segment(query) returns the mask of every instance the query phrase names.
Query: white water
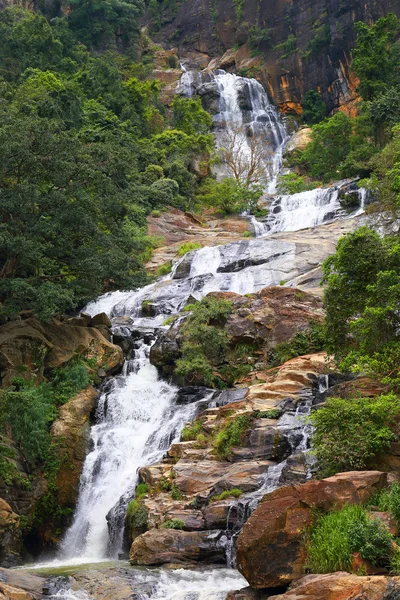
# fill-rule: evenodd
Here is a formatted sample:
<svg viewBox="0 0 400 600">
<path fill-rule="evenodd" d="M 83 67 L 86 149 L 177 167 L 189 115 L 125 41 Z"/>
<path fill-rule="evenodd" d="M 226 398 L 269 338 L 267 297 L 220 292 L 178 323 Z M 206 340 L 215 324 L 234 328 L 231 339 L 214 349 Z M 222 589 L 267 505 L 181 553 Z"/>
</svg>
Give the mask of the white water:
<svg viewBox="0 0 400 600">
<path fill-rule="evenodd" d="M 160 460 L 186 422 L 193 417 L 194 405 L 175 407 L 173 403 L 177 389 L 158 378 L 157 370 L 149 362 L 149 345 L 142 343 L 134 360 L 129 363 L 127 375 L 113 379 L 111 392 L 102 394 L 97 411 L 96 424 L 91 429 L 91 441 L 93 448 L 86 458 L 81 479 L 79 499 L 72 526 L 67 532 L 60 548 L 59 557 L 62 561 L 79 559 L 86 562 L 117 554 L 122 544 L 122 533 L 114 548 L 109 548 L 109 539 L 106 516 L 121 497 L 130 498 L 137 482 L 137 472 L 140 467 Z"/>
</svg>

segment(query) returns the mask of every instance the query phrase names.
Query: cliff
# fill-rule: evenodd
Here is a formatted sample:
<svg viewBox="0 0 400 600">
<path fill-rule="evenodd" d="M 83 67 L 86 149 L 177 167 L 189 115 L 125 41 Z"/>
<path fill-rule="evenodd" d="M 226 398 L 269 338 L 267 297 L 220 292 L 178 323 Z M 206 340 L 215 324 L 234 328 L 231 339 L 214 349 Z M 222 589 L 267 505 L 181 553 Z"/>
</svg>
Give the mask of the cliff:
<svg viewBox="0 0 400 600">
<path fill-rule="evenodd" d="M 223 62 L 222 68 L 260 79 L 274 101 L 282 110 L 298 113 L 302 99 L 309 89 L 320 90 L 330 112 L 342 106 L 351 113 L 356 99 L 356 82 L 350 72 L 351 50 L 355 44 L 354 23 L 360 20 L 370 23 L 390 12 L 400 15 L 400 0 L 384 0 L 377 2 L 370 0 L 232 0 L 176 0 L 171 2 L 159 4 L 159 16 L 147 11 L 146 22 L 150 27 L 151 36 L 158 42 L 169 47 L 177 47 L 179 56 L 200 62 L 203 68 L 208 59 L 224 56 L 227 50 L 234 49 Z"/>
</svg>

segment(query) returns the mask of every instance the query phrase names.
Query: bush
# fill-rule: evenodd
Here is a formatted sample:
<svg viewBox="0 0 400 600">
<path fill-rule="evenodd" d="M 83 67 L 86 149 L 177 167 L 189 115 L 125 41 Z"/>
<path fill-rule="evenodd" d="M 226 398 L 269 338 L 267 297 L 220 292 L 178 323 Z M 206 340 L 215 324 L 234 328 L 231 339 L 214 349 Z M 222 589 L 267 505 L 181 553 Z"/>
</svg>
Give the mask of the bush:
<svg viewBox="0 0 400 600">
<path fill-rule="evenodd" d="M 302 104 L 303 111 L 301 119 L 303 123 L 311 124 L 315 124 L 321 121 L 325 117 L 327 113 L 327 109 L 326 105 L 321 96 L 317 91 L 313 90 L 309 90 L 305 95 Z"/>
<path fill-rule="evenodd" d="M 329 398 L 325 406 L 314 412 L 310 417 L 315 428 L 312 440 L 313 449 L 318 461 L 319 473 L 323 476 L 329 476 L 341 471 L 361 470 L 373 465 L 373 459 L 380 452 L 388 448 L 395 437 L 391 429 L 395 425 L 396 419 L 400 413 L 400 399 L 393 394 L 371 398 L 355 398 L 351 399 Z"/>
<path fill-rule="evenodd" d="M 183 244 L 178 248 L 177 255 L 181 257 L 185 255 L 187 253 L 191 251 L 196 250 L 202 247 L 200 242 L 188 242 Z"/>
<path fill-rule="evenodd" d="M 233 488 L 233 489 L 226 490 L 221 493 L 218 495 L 216 495 L 211 498 L 211 502 L 220 501 L 224 500 L 228 498 L 236 498 L 240 497 L 243 493 L 243 491 L 237 488 Z"/>
<path fill-rule="evenodd" d="M 280 194 L 288 194 L 290 195 L 307 191 L 309 191 L 322 186 L 322 183 L 319 181 L 311 181 L 310 179 L 292 172 L 282 175 L 280 175 L 278 180 L 277 191 Z"/>
<path fill-rule="evenodd" d="M 139 500 L 141 498 L 148 493 L 148 487 L 146 483 L 141 483 L 137 485 L 135 492 L 135 499 Z"/>
<path fill-rule="evenodd" d="M 184 427 L 181 433 L 181 437 L 182 441 L 191 441 L 196 440 L 198 435 L 201 431 L 202 427 L 202 421 L 198 420 L 191 424 L 192 425 L 186 426 Z"/>
<path fill-rule="evenodd" d="M 162 527 L 168 529 L 183 530 L 185 527 L 185 523 L 183 520 L 179 519 L 167 519 L 162 525 Z"/>
<path fill-rule="evenodd" d="M 168 261 L 168 262 L 161 265 L 157 268 L 156 273 L 155 273 L 157 277 L 160 277 L 166 275 L 170 273 L 172 269 L 172 261 Z"/>
<path fill-rule="evenodd" d="M 264 419 L 262 418 L 269 419 L 278 419 L 281 415 L 281 410 L 279 409 L 270 409 L 272 410 L 262 411 L 258 411 L 256 414 L 256 418 L 259 419 Z"/>
<path fill-rule="evenodd" d="M 393 537 L 388 530 L 379 520 L 370 518 L 365 508 L 355 505 L 345 507 L 340 511 L 328 513 L 319 519 L 309 535 L 307 542 L 307 568 L 313 573 L 330 573 L 338 571 L 351 571 L 351 565 L 352 553 L 359 552 L 362 558 L 369 560 L 376 566 L 388 565 L 393 541 Z"/>
<path fill-rule="evenodd" d="M 148 526 L 148 514 L 147 510 L 139 500 L 135 499 L 128 504 L 126 516 L 131 530 L 145 531 Z"/>
<path fill-rule="evenodd" d="M 370 498 L 368 505 L 376 507 L 381 511 L 388 512 L 395 518 L 398 525 L 400 524 L 400 483 L 396 483 L 388 488 L 382 490 Z"/>
<path fill-rule="evenodd" d="M 170 495 L 173 500 L 182 500 L 183 496 L 181 492 L 178 487 L 174 484 L 172 487 Z"/>
<path fill-rule="evenodd" d="M 247 414 L 242 415 L 238 415 L 221 430 L 217 433 L 214 442 L 214 448 L 218 457 L 222 460 L 228 459 L 230 455 L 232 447 L 237 447 L 241 445 L 244 437 L 251 425 L 254 416 Z"/>
<path fill-rule="evenodd" d="M 324 328 L 323 324 L 317 321 L 312 321 L 307 329 L 301 332 L 297 332 L 289 342 L 282 342 L 270 351 L 268 362 L 272 366 L 278 366 L 293 358 L 307 354 L 321 351 L 324 347 Z"/>
</svg>

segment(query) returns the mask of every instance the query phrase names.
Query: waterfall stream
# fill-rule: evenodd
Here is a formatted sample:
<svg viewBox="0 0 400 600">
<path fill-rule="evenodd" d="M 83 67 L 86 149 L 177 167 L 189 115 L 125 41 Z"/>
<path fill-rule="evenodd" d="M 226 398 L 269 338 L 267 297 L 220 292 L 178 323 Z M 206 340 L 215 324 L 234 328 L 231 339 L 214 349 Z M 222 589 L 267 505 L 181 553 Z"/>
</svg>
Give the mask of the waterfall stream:
<svg viewBox="0 0 400 600">
<path fill-rule="evenodd" d="M 160 379 L 149 359 L 150 348 L 160 330 L 165 330 L 164 319 L 180 312 L 191 296 L 199 300 L 211 291 L 228 291 L 246 294 L 295 278 L 307 268 L 297 255 L 296 243 L 290 241 L 263 237 L 192 251 L 176 262 L 170 274 L 139 290 L 108 293 L 90 303 L 84 310 L 92 315 L 105 311 L 113 320 L 113 328 L 129 337 L 134 330 L 140 339 L 133 348 L 133 359 L 126 362 L 122 374 L 109 380 L 103 388 L 91 433 L 91 447 L 84 464 L 78 501 L 71 527 L 66 533 L 59 550 L 58 563 L 68 563 L 101 561 L 108 557 L 117 557 L 122 548 L 124 515 L 138 480 L 138 470 L 142 467 L 160 461 L 173 442 L 179 440 L 182 427 L 194 418 L 198 407 L 196 403 L 185 405 L 177 404 L 177 388 Z M 252 140 L 263 150 L 262 160 L 267 194 L 275 192 L 285 146 L 289 138 L 286 127 L 276 108 L 272 106 L 263 87 L 255 80 L 217 71 L 207 75 L 207 84 L 212 84 L 219 101 L 213 123 L 218 146 L 226 143 L 228 137 L 234 135 L 245 162 L 253 151 Z M 280 232 L 295 231 L 347 216 L 339 205 L 340 184 L 329 188 L 270 199 L 269 217 L 262 221 L 252 218 L 257 236 Z M 134 596 L 141 599 L 224 600 L 228 591 L 244 587 L 246 583 L 237 572 L 220 569 L 201 572 L 190 571 L 160 572 L 147 591 Z M 228 518 L 226 548 L 229 566 L 234 566 L 234 538 L 262 495 L 278 486 L 287 462 L 270 468 L 259 490 L 242 497 L 234 506 Z M 306 399 L 299 403 L 296 410 L 281 417 L 277 427 L 294 436 L 291 444 L 293 453 L 306 451 L 309 428 L 305 421 L 313 400 Z M 180 94 L 191 97 L 204 86 L 203 73 L 185 71 L 177 88 Z M 51 597 L 75 600 L 91 598 L 83 592 L 73 592 L 67 589 Z M 143 301 L 151 303 L 153 317 L 143 317 L 142 310 Z M 362 211 L 365 195 L 360 191 L 360 207 L 357 213 Z M 135 576 L 139 582 L 142 575 L 138 572 Z"/>
</svg>

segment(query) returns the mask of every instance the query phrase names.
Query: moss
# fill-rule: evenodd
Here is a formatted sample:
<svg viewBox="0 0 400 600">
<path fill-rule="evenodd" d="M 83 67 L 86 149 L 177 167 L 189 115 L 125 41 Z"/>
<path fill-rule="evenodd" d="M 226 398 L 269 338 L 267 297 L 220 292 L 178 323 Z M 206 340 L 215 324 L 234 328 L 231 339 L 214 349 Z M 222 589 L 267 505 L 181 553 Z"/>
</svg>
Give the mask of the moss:
<svg viewBox="0 0 400 600">
<path fill-rule="evenodd" d="M 233 488 L 233 489 L 226 490 L 219 494 L 212 497 L 211 498 L 211 502 L 220 501 L 224 500 L 228 498 L 236 498 L 240 497 L 243 493 L 243 491 L 237 488 Z"/>
<path fill-rule="evenodd" d="M 202 427 L 202 423 L 200 420 L 196 420 L 195 422 L 188 426 L 184 427 L 181 433 L 181 437 L 182 441 L 192 441 L 196 440 L 198 435 L 201 431 Z"/>
<path fill-rule="evenodd" d="M 256 418 L 259 419 L 277 419 L 279 418 L 281 414 L 281 410 L 279 409 L 269 409 L 271 410 L 262 411 L 258 411 L 256 414 Z"/>
<path fill-rule="evenodd" d="M 133 499 L 128 505 L 127 509 L 126 518 L 127 521 L 131 530 L 136 530 L 143 531 L 147 530 L 148 524 L 148 512 L 144 505 L 137 499 Z"/>
<path fill-rule="evenodd" d="M 181 257 L 185 255 L 187 253 L 194 250 L 199 249 L 202 247 L 200 242 L 186 242 L 180 246 L 177 252 L 177 255 Z"/>
</svg>

